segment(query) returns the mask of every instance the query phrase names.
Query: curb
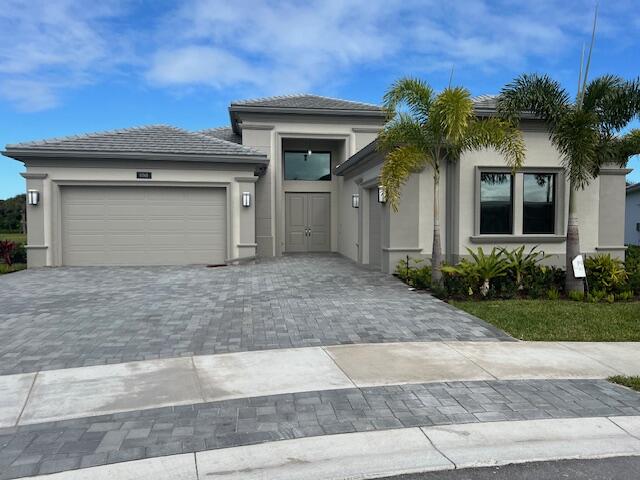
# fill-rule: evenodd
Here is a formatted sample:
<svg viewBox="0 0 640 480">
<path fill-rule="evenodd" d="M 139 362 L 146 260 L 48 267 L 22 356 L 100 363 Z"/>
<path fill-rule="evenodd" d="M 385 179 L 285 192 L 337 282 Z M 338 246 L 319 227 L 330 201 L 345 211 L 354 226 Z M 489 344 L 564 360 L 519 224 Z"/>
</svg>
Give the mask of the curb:
<svg viewBox="0 0 640 480">
<path fill-rule="evenodd" d="M 198 480 L 208 478 L 223 480 L 263 480 L 268 477 L 282 480 L 339 480 L 372 479 L 401 474 L 532 462 L 574 459 L 590 459 L 640 455 L 640 416 L 630 417 L 598 417 L 574 419 L 558 419 L 468 424 L 442 427 L 414 428 L 342 434 L 272 442 L 254 445 L 148 459 L 32 477 L 37 480 L 77 480 L 89 478 L 97 480 Z"/>
</svg>

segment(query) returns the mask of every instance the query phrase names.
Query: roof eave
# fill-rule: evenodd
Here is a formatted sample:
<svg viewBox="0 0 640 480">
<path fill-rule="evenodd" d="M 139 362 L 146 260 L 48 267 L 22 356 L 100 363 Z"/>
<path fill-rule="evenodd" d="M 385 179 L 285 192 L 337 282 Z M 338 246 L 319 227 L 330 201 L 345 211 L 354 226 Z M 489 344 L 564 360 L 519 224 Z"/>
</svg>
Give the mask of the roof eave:
<svg viewBox="0 0 640 480">
<path fill-rule="evenodd" d="M 8 149 L 1 152 L 4 155 L 19 161 L 25 161 L 35 159 L 57 159 L 61 158 L 84 159 L 125 160 L 145 160 L 168 161 L 188 161 L 208 163 L 218 163 L 258 165 L 265 165 L 270 162 L 266 155 L 207 155 L 188 153 L 167 153 L 145 152 L 120 152 L 60 150 L 22 149 Z"/>
<path fill-rule="evenodd" d="M 283 114 L 315 115 L 338 116 L 385 118 L 386 114 L 383 110 L 373 109 L 369 110 L 363 109 L 342 109 L 320 108 L 281 107 L 238 105 L 230 104 L 229 109 L 230 120 L 233 131 L 237 134 L 241 133 L 239 131 L 237 113 L 260 113 Z"/>
<path fill-rule="evenodd" d="M 482 108 L 474 107 L 474 114 L 479 117 L 494 117 L 498 115 L 497 110 L 492 108 Z M 527 112 L 524 112 L 519 115 L 519 119 L 541 120 L 540 118 L 531 113 Z"/>
<path fill-rule="evenodd" d="M 369 156 L 377 151 L 377 138 L 357 152 L 351 157 L 335 167 L 334 173 L 339 176 L 343 176 L 347 174 L 351 171 L 359 166 L 361 162 L 365 160 Z"/>
</svg>

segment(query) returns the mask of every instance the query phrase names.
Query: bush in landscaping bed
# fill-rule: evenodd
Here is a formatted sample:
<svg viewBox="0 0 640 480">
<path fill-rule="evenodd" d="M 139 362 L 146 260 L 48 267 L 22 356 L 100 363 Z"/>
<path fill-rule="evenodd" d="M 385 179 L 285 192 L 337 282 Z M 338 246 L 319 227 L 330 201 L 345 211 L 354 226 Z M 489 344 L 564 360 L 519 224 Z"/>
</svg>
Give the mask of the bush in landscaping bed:
<svg viewBox="0 0 640 480">
<path fill-rule="evenodd" d="M 396 267 L 395 274 L 397 276 L 406 283 L 411 286 L 420 289 L 428 289 L 431 285 L 431 267 L 428 265 L 421 265 L 424 261 L 421 259 L 414 259 L 408 258 L 405 260 L 401 260 Z"/>
<path fill-rule="evenodd" d="M 600 254 L 587 257 L 585 261 L 585 267 L 590 290 L 597 291 L 604 291 L 606 294 L 619 292 L 625 289 L 628 278 L 624 263 L 620 260 L 612 257 L 608 254 Z"/>
<path fill-rule="evenodd" d="M 543 266 L 539 264 L 547 257 L 542 251 L 536 251 L 537 247 L 533 247 L 529 252 L 525 253 L 525 247 L 521 246 L 510 251 L 503 248 L 493 248 L 488 255 L 480 248 L 475 251 L 468 249 L 470 255 L 473 261 L 464 259 L 456 265 L 442 267 L 445 275 L 444 288 L 444 295 L 452 297 L 473 296 L 478 296 L 482 298 L 514 298 L 518 296 L 538 298 L 547 298 L 549 290 L 562 291 L 564 280 L 564 272 L 558 268 Z"/>
<path fill-rule="evenodd" d="M 6 265 L 18 264 L 22 264 L 26 263 L 26 251 L 24 244 L 15 242 L 11 240 L 0 240 L 0 262 Z"/>
<path fill-rule="evenodd" d="M 514 249 L 494 248 L 486 254 L 481 247 L 474 250 L 468 249 L 470 260 L 464 259 L 455 265 L 442 265 L 443 281 L 442 285 L 431 288 L 432 293 L 440 298 L 457 299 L 479 298 L 484 299 L 500 299 L 523 298 L 558 300 L 564 291 L 565 271 L 559 267 L 540 265 L 549 256 L 533 247 L 525 253 L 525 247 L 521 246 Z M 597 303 L 601 302 L 630 301 L 634 299 L 634 292 L 638 293 L 640 286 L 640 248 L 629 248 L 626 264 L 606 254 L 587 257 L 585 264 L 590 291 L 588 295 L 569 293 L 569 300 Z M 422 260 L 407 259 L 399 262 L 395 274 L 408 284 L 419 289 L 430 288 L 430 265 L 420 266 Z"/>
<path fill-rule="evenodd" d="M 636 295 L 640 295 L 640 246 L 633 245 L 629 245 L 626 253 L 625 268 L 628 274 L 628 283 L 629 289 L 633 291 Z"/>
</svg>

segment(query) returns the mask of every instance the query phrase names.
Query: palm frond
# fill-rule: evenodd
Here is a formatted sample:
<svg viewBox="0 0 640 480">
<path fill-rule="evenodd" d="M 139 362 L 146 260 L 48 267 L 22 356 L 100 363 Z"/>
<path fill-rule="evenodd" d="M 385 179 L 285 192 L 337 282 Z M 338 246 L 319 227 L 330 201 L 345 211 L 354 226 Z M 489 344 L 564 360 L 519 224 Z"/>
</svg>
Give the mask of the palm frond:
<svg viewBox="0 0 640 480">
<path fill-rule="evenodd" d="M 394 211 L 398 211 L 401 189 L 411 174 L 421 169 L 428 160 L 428 154 L 414 145 L 403 145 L 394 149 L 387 154 L 386 158 L 381 170 L 381 184 L 384 189 L 387 202 Z"/>
<path fill-rule="evenodd" d="M 389 118 L 393 118 L 398 112 L 399 107 L 404 103 L 413 115 L 422 122 L 426 122 L 433 99 L 433 91 L 430 86 L 420 79 L 406 77 L 397 80 L 385 94 L 383 98 L 383 106 L 386 111 Z"/>
<path fill-rule="evenodd" d="M 640 113 L 640 90 L 636 82 L 628 82 L 618 76 L 608 75 L 594 80 L 587 85 L 582 106 L 583 110 L 592 112 L 598 116 L 602 136 L 609 136 L 623 128 L 636 116 Z"/>
<path fill-rule="evenodd" d="M 437 95 L 431 106 L 430 113 L 430 117 L 433 121 L 433 125 L 440 130 L 442 139 L 446 144 L 453 145 L 458 145 L 462 140 L 473 117 L 473 104 L 469 90 L 460 87 L 448 88 Z"/>
<path fill-rule="evenodd" d="M 400 146 L 407 145 L 412 145 L 425 150 L 429 147 L 427 137 L 429 131 L 425 129 L 420 122 L 407 113 L 403 112 L 398 115 L 387 123 L 379 135 L 377 147 L 379 151 L 388 152 Z"/>
<path fill-rule="evenodd" d="M 583 109 L 590 111 L 595 110 L 601 100 L 612 92 L 612 91 L 623 87 L 626 82 L 621 77 L 613 75 L 604 75 L 589 82 L 586 87 L 583 102 Z"/>
<path fill-rule="evenodd" d="M 526 149 L 523 137 L 521 132 L 514 124 L 509 121 L 497 118 L 487 118 L 489 119 L 476 120 L 470 123 L 463 143 L 461 146 L 461 151 L 469 151 L 487 148 L 494 148 L 504 157 L 507 164 L 514 170 L 519 168 L 524 164 L 526 153 Z"/>
<path fill-rule="evenodd" d="M 616 164 L 621 167 L 625 167 L 630 157 L 636 155 L 640 155 L 640 129 L 634 129 L 624 135 L 614 138 L 611 143 L 613 144 L 611 148 L 613 152 L 609 161 Z"/>
<path fill-rule="evenodd" d="M 507 85 L 502 89 L 497 102 L 498 113 L 503 117 L 516 122 L 522 113 L 529 112 L 543 120 L 552 128 L 571 106 L 568 93 L 559 83 L 546 75 L 528 74 L 523 74 Z"/>
<path fill-rule="evenodd" d="M 592 112 L 573 109 L 559 121 L 550 136 L 552 142 L 561 154 L 563 165 L 574 188 L 584 188 L 594 176 L 597 171 L 599 163 L 598 146 L 600 141 L 597 116 Z"/>
</svg>

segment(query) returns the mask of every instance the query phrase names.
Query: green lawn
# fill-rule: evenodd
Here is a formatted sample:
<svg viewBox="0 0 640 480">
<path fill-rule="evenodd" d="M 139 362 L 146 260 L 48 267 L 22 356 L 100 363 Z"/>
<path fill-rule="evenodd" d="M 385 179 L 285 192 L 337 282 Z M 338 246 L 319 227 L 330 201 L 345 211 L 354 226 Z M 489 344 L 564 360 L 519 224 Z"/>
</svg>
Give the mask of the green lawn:
<svg viewBox="0 0 640 480">
<path fill-rule="evenodd" d="M 0 231 L 0 240 L 10 240 L 19 243 L 27 243 L 26 234 L 16 233 L 1 233 Z"/>
<path fill-rule="evenodd" d="M 640 377 L 636 376 L 624 376 L 620 375 L 618 376 L 614 376 L 609 378 L 608 380 L 614 383 L 626 386 L 636 391 L 640 391 Z"/>
<path fill-rule="evenodd" d="M 27 266 L 26 264 L 18 263 L 11 265 L 10 267 L 3 263 L 0 263 L 0 275 L 11 273 L 25 269 Z"/>
<path fill-rule="evenodd" d="M 546 300 L 505 300 L 501 301 L 452 301 L 451 304 L 476 316 L 496 326 L 518 339 L 536 341 L 640 341 L 640 302 L 605 304 L 596 304 L 563 300 L 556 301 Z"/>
</svg>

